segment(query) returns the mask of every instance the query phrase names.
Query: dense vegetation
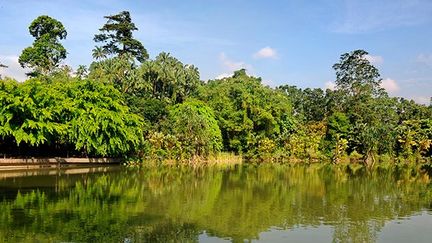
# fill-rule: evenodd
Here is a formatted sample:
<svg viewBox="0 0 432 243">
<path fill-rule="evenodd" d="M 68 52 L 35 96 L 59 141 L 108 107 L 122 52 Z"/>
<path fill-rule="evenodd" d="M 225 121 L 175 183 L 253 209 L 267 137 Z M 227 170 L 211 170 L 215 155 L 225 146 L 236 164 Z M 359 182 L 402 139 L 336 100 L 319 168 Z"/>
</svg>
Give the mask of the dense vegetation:
<svg viewBox="0 0 432 243">
<path fill-rule="evenodd" d="M 336 90 L 302 89 L 288 85 L 274 88 L 264 85 L 259 78 L 247 75 L 245 70 L 237 70 L 232 77 L 204 82 L 200 80 L 198 68 L 184 63 L 166 53 L 161 53 L 154 59 L 150 59 L 144 45 L 133 37 L 133 32 L 138 30 L 127 10 L 115 15 L 106 16 L 107 22 L 94 37 L 95 42 L 101 44 L 93 50 L 94 61 L 88 68 L 82 65 L 74 72 L 67 66 L 60 63 L 68 54 L 59 41 L 66 38 L 67 32 L 61 22 L 48 16 L 40 16 L 29 26 L 29 32 L 35 39 L 33 45 L 24 49 L 19 59 L 20 64 L 33 70 L 28 74 L 30 79 L 21 83 L 7 77 L 0 77 L 0 151 L 10 156 L 91 156 L 130 157 L 145 159 L 188 161 L 193 158 L 205 158 L 223 151 L 238 154 L 252 160 L 289 162 L 298 161 L 331 161 L 336 164 L 342 161 L 359 160 L 370 166 L 380 161 L 398 158 L 405 160 L 429 160 L 432 156 L 432 106 L 421 105 L 407 99 L 391 97 L 380 87 L 381 81 L 379 70 L 366 59 L 367 51 L 357 50 L 343 54 L 333 67 L 336 73 Z"/>
</svg>

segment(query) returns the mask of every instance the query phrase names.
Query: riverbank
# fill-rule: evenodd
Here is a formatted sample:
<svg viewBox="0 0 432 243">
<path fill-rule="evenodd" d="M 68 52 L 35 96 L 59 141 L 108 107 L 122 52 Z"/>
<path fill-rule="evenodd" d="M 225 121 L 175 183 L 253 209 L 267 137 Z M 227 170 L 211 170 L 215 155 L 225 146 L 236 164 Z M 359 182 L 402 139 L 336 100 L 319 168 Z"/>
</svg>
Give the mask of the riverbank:
<svg viewBox="0 0 432 243">
<path fill-rule="evenodd" d="M 297 158 L 273 159 L 264 160 L 258 159 L 251 159 L 241 155 L 237 155 L 233 153 L 220 153 L 206 157 L 195 157 L 188 159 L 174 159 L 140 158 L 130 158 L 126 159 L 116 158 L 19 158 L 0 158 L 0 172 L 18 170 L 24 170 L 53 169 L 63 167 L 85 166 L 102 167 L 113 165 L 121 165 L 129 167 L 156 167 L 165 166 L 172 167 L 181 166 L 197 168 L 212 167 L 230 167 L 248 164 L 257 165 L 270 165 L 272 164 L 294 166 L 299 165 L 307 165 L 328 166 L 334 168 L 345 170 L 350 173 L 354 173 L 365 170 L 377 170 L 385 168 L 402 167 L 409 167 L 416 171 L 431 171 L 431 160 L 423 158 L 415 157 L 404 158 L 400 157 L 393 157 L 386 155 L 376 156 L 375 163 L 371 166 L 365 164 L 359 156 L 345 156 L 340 159 L 338 163 L 332 163 L 330 159 L 320 159 L 316 158 L 304 159 Z"/>
<path fill-rule="evenodd" d="M 181 165 L 195 167 L 222 166 L 239 165 L 245 163 L 243 156 L 234 154 L 235 153 L 221 152 L 223 153 L 214 154 L 207 156 L 209 157 L 196 156 L 186 159 L 163 159 L 151 157 L 145 158 L 132 158 L 127 160 L 122 164 L 129 166 L 172 166 Z"/>
</svg>

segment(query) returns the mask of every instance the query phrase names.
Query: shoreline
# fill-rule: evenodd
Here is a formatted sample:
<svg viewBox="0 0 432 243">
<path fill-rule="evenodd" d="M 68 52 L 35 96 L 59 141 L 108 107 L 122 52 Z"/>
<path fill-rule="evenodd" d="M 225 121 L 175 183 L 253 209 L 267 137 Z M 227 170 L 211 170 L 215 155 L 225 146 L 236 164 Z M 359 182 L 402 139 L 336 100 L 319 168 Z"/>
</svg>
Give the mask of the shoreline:
<svg viewBox="0 0 432 243">
<path fill-rule="evenodd" d="M 87 165 L 98 164 L 121 164 L 124 160 L 117 158 L 63 158 L 59 157 L 47 158 L 37 158 L 31 157 L 33 158 L 0 158 L 0 167 L 9 166 L 50 166 L 55 165 L 57 166 L 79 164 Z"/>
</svg>

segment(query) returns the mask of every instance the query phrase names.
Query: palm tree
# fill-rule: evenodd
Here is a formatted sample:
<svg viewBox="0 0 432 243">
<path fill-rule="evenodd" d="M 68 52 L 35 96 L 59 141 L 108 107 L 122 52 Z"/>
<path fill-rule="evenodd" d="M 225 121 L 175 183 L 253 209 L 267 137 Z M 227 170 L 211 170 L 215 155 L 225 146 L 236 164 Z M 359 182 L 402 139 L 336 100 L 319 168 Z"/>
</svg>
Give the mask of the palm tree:
<svg viewBox="0 0 432 243">
<path fill-rule="evenodd" d="M 85 78 L 87 75 L 87 67 L 84 65 L 79 65 L 75 73 L 78 78 L 79 76 L 79 79 Z"/>
<path fill-rule="evenodd" d="M 97 60 L 99 60 L 103 59 L 107 57 L 107 53 L 105 49 L 102 47 L 95 46 L 95 49 L 93 49 L 92 57 Z"/>
</svg>

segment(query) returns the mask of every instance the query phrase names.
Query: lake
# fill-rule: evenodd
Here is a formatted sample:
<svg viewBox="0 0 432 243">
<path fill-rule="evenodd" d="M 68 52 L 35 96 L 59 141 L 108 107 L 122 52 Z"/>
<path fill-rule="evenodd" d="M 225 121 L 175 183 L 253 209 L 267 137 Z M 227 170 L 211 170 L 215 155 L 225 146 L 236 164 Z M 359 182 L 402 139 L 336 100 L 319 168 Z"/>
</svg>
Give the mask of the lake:
<svg viewBox="0 0 432 243">
<path fill-rule="evenodd" d="M 186 167 L 132 168 L 122 167 L 74 168 L 49 170 L 0 172 L 0 242 L 411 242 L 432 242 L 432 189 L 428 175 L 406 166 L 401 166 L 396 169 L 379 169 L 371 172 L 361 168 L 337 167 L 326 165 L 307 165 L 301 166 L 265 165 L 257 166 L 250 165 L 228 168 L 194 168 Z"/>
</svg>

